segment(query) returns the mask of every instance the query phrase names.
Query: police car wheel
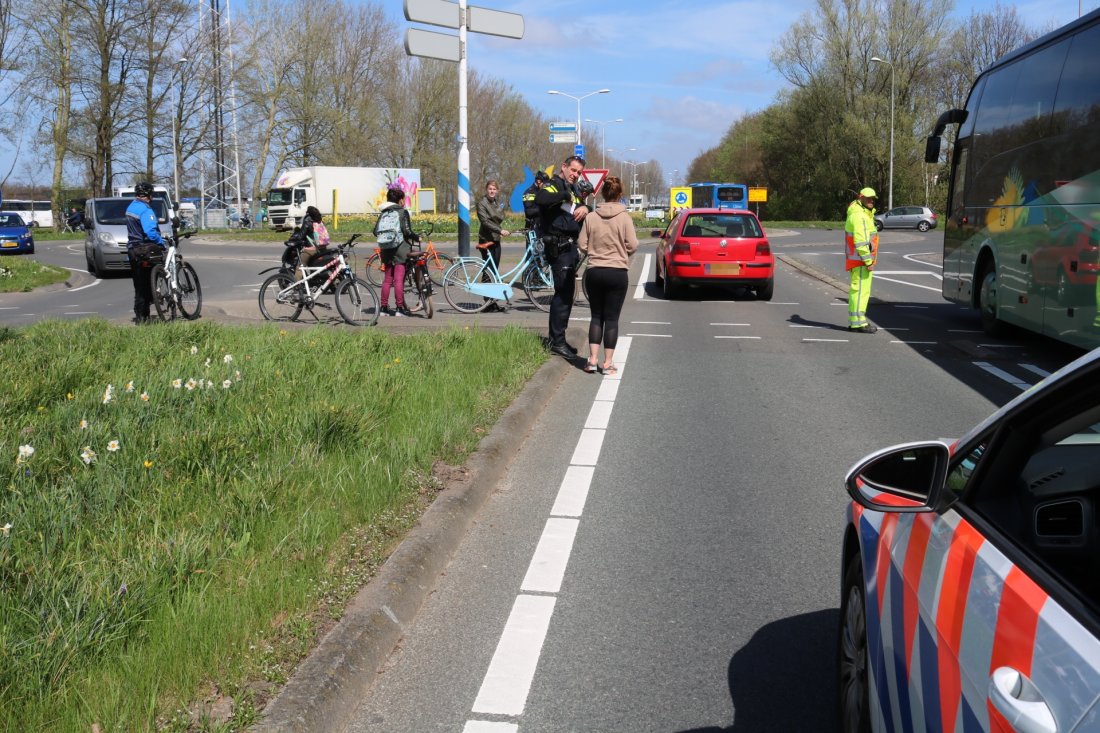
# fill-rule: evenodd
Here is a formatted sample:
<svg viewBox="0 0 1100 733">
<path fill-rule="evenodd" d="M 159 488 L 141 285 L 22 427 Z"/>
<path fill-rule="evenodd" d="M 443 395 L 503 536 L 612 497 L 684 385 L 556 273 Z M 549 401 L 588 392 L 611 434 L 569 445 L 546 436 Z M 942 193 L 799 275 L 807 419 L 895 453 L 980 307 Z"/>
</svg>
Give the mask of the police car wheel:
<svg viewBox="0 0 1100 733">
<path fill-rule="evenodd" d="M 838 712 L 841 733 L 870 733 L 867 636 L 865 595 L 861 558 L 857 552 L 849 561 L 845 571 L 837 650 L 838 670 Z"/>
</svg>

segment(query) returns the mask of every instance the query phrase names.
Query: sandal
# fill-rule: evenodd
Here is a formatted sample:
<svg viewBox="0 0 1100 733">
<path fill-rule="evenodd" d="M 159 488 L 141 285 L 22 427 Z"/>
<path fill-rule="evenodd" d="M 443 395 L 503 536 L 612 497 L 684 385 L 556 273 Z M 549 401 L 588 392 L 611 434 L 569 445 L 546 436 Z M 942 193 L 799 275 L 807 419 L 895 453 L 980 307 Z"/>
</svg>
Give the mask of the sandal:
<svg viewBox="0 0 1100 733">
<path fill-rule="evenodd" d="M 598 372 L 600 368 L 596 362 L 587 362 L 583 370 L 587 373 L 594 373 Z"/>
<path fill-rule="evenodd" d="M 614 364 L 610 364 L 602 367 L 602 371 L 604 375 L 613 375 L 617 374 L 617 368 Z"/>
</svg>

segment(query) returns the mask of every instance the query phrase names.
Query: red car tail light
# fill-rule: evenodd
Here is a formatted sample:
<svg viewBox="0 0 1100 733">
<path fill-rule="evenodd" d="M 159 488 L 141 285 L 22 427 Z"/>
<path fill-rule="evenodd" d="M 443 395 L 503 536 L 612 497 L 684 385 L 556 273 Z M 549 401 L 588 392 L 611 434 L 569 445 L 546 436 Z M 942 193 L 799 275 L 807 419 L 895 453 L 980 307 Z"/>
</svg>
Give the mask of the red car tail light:
<svg viewBox="0 0 1100 733">
<path fill-rule="evenodd" d="M 756 248 L 756 256 L 766 256 L 770 255 L 770 246 L 768 240 L 764 240 L 757 243 Z"/>
<path fill-rule="evenodd" d="M 672 256 L 681 255 L 690 255 L 690 243 L 684 240 L 676 240 L 673 244 L 671 251 Z"/>
</svg>

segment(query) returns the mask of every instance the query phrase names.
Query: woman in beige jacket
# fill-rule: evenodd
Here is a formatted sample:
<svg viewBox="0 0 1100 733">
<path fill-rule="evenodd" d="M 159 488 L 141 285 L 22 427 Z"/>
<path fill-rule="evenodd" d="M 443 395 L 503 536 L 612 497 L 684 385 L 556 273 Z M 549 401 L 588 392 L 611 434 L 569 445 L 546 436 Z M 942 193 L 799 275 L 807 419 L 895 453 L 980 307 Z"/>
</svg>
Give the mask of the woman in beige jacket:
<svg viewBox="0 0 1100 733">
<path fill-rule="evenodd" d="M 603 374 L 614 374 L 617 370 L 613 360 L 614 349 L 617 344 L 620 314 L 627 295 L 630 256 L 637 250 L 638 241 L 633 222 L 624 205 L 619 201 L 623 192 L 622 180 L 610 175 L 604 182 L 600 194 L 604 200 L 591 215 L 586 217 L 578 241 L 580 252 L 588 254 L 588 266 L 585 276 L 585 286 L 591 309 L 591 319 L 589 329 L 589 355 L 585 371 L 591 373 L 602 370 Z M 598 356 L 601 340 L 604 348 L 603 367 L 599 366 Z"/>
</svg>

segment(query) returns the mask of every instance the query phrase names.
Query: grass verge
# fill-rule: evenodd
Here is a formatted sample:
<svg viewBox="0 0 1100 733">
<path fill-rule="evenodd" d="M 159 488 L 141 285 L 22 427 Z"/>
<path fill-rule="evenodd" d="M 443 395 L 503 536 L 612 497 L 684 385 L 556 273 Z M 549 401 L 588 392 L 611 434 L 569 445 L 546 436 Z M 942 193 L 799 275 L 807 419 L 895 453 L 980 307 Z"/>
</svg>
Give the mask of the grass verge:
<svg viewBox="0 0 1100 733">
<path fill-rule="evenodd" d="M 30 258 L 17 256 L 6 256 L 0 260 L 0 292 L 8 293 L 13 292 L 29 292 L 35 288 L 66 281 L 70 273 L 62 268 L 42 263 Z"/>
<path fill-rule="evenodd" d="M 254 721 L 259 708 L 434 496 L 433 465 L 460 465 L 546 357 L 538 336 L 516 329 L 491 332 L 464 330 L 394 336 L 375 330 L 243 328 L 208 323 L 172 324 L 136 329 L 93 320 L 0 330 L 0 360 L 17 365 L 0 400 L 0 481 L 0 650 L 0 729 L 21 731 L 154 730 L 238 730 Z M 211 710 L 228 700 L 232 717 Z"/>
</svg>

